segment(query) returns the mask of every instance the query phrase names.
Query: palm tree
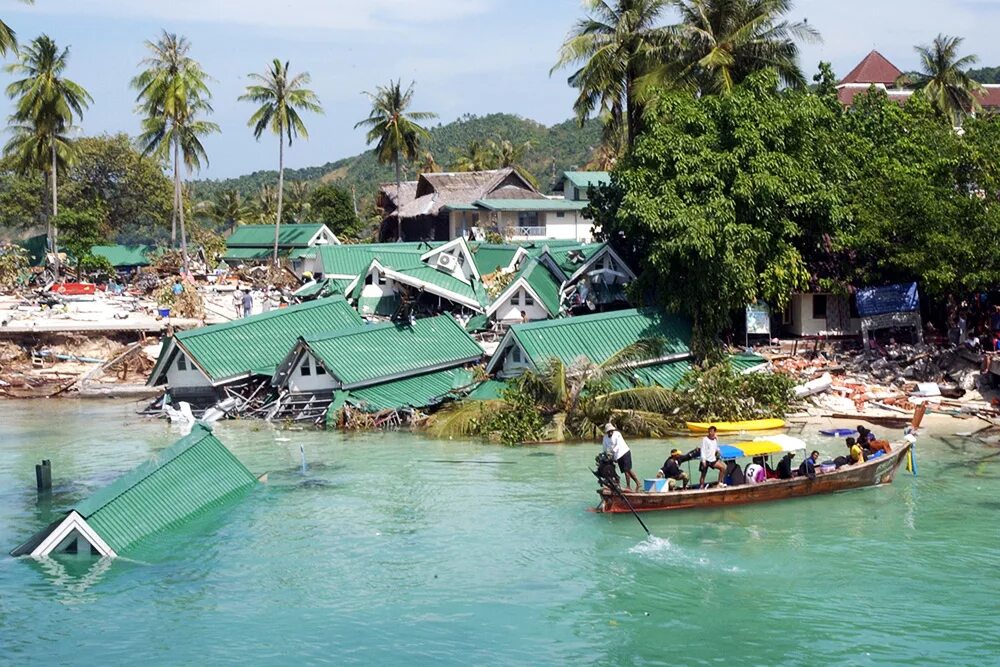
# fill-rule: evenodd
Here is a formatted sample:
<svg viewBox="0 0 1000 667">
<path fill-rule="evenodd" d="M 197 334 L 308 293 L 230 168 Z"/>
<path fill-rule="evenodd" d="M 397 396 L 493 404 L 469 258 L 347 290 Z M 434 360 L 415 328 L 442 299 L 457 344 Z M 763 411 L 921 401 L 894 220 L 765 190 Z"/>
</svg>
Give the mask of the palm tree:
<svg viewBox="0 0 1000 667">
<path fill-rule="evenodd" d="M 308 199 L 311 189 L 309 182 L 300 180 L 289 183 L 289 189 L 287 203 L 284 207 L 284 216 L 296 225 L 305 222 L 309 214 L 311 208 Z"/>
<path fill-rule="evenodd" d="M 792 0 L 676 0 L 681 21 L 669 29 L 679 45 L 679 59 L 675 62 L 663 63 L 657 70 L 657 79 L 686 84 L 704 93 L 726 93 L 751 73 L 767 68 L 776 70 L 781 81 L 787 86 L 802 88 L 807 82 L 798 64 L 798 47 L 795 40 L 819 41 L 819 33 L 805 22 L 790 22 L 782 17 L 792 9 Z"/>
<path fill-rule="evenodd" d="M 251 206 L 255 212 L 259 223 L 266 224 L 275 218 L 277 209 L 277 201 L 278 197 L 276 188 L 265 184 L 261 186 Z"/>
<path fill-rule="evenodd" d="M 369 116 L 356 124 L 354 128 L 363 127 L 368 129 L 366 140 L 368 146 L 376 142 L 375 155 L 380 164 L 394 164 L 396 183 L 396 199 L 399 203 L 402 177 L 400 157 L 409 161 L 415 160 L 419 153 L 421 141 L 429 136 L 429 132 L 416 121 L 435 118 L 436 114 L 429 112 L 417 112 L 408 110 L 412 101 L 414 82 L 404 92 L 400 80 L 390 81 L 388 85 L 377 87 L 375 93 L 365 91 L 372 104 Z M 397 240 L 402 240 L 401 220 L 397 214 Z"/>
<path fill-rule="evenodd" d="M 9 25 L 0 20 L 0 55 L 6 56 L 10 52 L 17 53 L 18 45 L 15 31 Z M 20 0 L 25 4 L 33 4 L 33 0 Z"/>
<path fill-rule="evenodd" d="M 301 135 L 304 140 L 308 138 L 307 129 L 299 114 L 299 110 L 323 113 L 319 100 L 315 93 L 304 86 L 310 82 L 310 75 L 306 72 L 290 77 L 288 60 L 283 64 L 276 57 L 265 75 L 253 74 L 248 75 L 258 83 L 246 87 L 246 93 L 238 99 L 261 105 L 248 121 L 248 125 L 253 128 L 255 138 L 259 140 L 264 131 L 269 128 L 279 137 L 279 170 L 273 262 L 278 265 L 278 244 L 282 210 L 284 155 L 284 141 L 286 136 L 290 147 L 294 137 Z"/>
<path fill-rule="evenodd" d="M 495 139 L 489 140 L 488 149 L 492 156 L 492 161 L 495 168 L 521 167 L 528 153 L 532 149 L 533 144 L 530 140 L 522 143 L 515 143 L 504 137 L 499 136 Z"/>
<path fill-rule="evenodd" d="M 145 69 L 132 79 L 131 85 L 138 93 L 139 110 L 146 116 L 142 122 L 143 131 L 138 140 L 144 154 L 153 154 L 162 159 L 172 159 L 173 165 L 174 187 L 171 244 L 176 245 L 178 225 L 181 233 L 181 250 L 185 271 L 188 267 L 181 173 L 182 162 L 189 172 L 200 168 L 203 160 L 207 164 L 207 154 L 201 141 L 202 136 L 221 131 L 215 123 L 199 119 L 199 115 L 213 112 L 210 103 L 211 93 L 207 84 L 209 78 L 198 62 L 189 56 L 190 44 L 186 38 L 164 31 L 157 42 L 145 42 L 151 54 L 140 63 Z"/>
<path fill-rule="evenodd" d="M 216 193 L 214 199 L 199 202 L 195 208 L 195 212 L 203 214 L 215 222 L 220 223 L 232 233 L 239 225 L 244 224 L 250 216 L 250 210 L 239 191 L 234 188 L 229 188 Z"/>
<path fill-rule="evenodd" d="M 456 151 L 451 167 L 455 171 L 465 172 L 486 170 L 494 168 L 494 156 L 490 149 L 490 145 L 478 139 L 469 140 L 466 145 Z"/>
<path fill-rule="evenodd" d="M 424 151 L 420 156 L 417 168 L 418 173 L 435 173 L 441 171 L 441 167 L 436 161 L 432 151 Z"/>
<path fill-rule="evenodd" d="M 958 56 L 958 50 L 964 39 L 939 34 L 930 45 L 914 47 L 921 59 L 921 72 L 912 77 L 904 75 L 902 83 L 907 83 L 927 97 L 938 112 L 947 118 L 957 127 L 961 125 L 962 119 L 965 114 L 981 110 L 981 104 L 977 95 L 983 88 L 966 73 L 967 68 L 979 61 L 976 55 Z"/>
<path fill-rule="evenodd" d="M 63 76 L 68 63 L 69 48 L 60 49 L 52 39 L 43 33 L 20 52 L 20 61 L 7 66 L 7 71 L 22 77 L 9 85 L 6 90 L 8 97 L 16 101 L 15 111 L 9 119 L 15 124 L 14 137 L 8 144 L 8 151 L 19 156 L 22 166 L 39 165 L 42 150 L 46 150 L 48 159 L 47 179 L 51 190 L 51 206 L 47 233 L 49 245 L 55 256 L 55 273 L 58 278 L 59 270 L 56 218 L 58 214 L 58 167 L 71 158 L 71 143 L 67 136 L 75 118 L 81 119 L 92 98 L 84 88 Z"/>
<path fill-rule="evenodd" d="M 578 21 L 560 49 L 558 60 L 549 73 L 568 66 L 580 66 L 568 79 L 569 84 L 580 91 L 573 108 L 581 125 L 596 109 L 604 117 L 605 125 L 615 128 L 608 137 L 624 136 L 626 148 L 633 145 L 639 127 L 642 107 L 639 98 L 638 81 L 656 66 L 670 57 L 671 43 L 669 31 L 659 21 L 673 0 L 584 0 L 589 16 Z"/>
</svg>

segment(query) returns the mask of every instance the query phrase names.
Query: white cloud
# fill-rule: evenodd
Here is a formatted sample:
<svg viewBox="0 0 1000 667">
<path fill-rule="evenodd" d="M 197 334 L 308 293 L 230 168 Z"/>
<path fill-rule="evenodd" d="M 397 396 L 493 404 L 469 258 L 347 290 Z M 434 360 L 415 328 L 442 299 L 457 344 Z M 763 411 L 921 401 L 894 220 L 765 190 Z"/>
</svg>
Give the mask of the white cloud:
<svg viewBox="0 0 1000 667">
<path fill-rule="evenodd" d="M 148 0 L 47 0 L 19 11 L 43 12 L 49 14 L 177 21 L 250 25 L 273 28 L 299 28 L 344 31 L 375 31 L 406 24 L 417 25 L 460 19 L 487 13 L 494 4 L 494 0 L 325 0 L 283 0 L 277 3 L 264 0 L 173 0 L 167 3 Z"/>
</svg>

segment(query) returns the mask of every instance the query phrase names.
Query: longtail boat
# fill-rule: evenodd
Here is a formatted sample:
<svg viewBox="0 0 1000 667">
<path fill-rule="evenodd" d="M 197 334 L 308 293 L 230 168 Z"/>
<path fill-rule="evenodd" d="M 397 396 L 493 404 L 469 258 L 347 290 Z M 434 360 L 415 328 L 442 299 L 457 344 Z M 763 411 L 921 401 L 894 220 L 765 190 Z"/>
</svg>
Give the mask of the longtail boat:
<svg viewBox="0 0 1000 667">
<path fill-rule="evenodd" d="M 810 496 L 891 483 L 898 469 L 912 448 L 912 442 L 904 441 L 892 446 L 892 451 L 860 464 L 846 465 L 828 472 L 817 471 L 815 479 L 796 477 L 787 480 L 771 479 L 757 484 L 655 492 L 615 490 L 603 485 L 598 491 L 602 501 L 595 511 L 615 513 L 686 509 L 713 508 Z"/>
</svg>

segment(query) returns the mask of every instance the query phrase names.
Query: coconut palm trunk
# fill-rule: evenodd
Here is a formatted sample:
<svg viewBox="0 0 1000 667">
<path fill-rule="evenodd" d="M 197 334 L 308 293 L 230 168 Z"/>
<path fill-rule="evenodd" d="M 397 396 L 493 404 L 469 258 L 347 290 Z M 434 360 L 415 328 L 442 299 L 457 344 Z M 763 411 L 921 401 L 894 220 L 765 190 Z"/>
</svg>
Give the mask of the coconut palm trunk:
<svg viewBox="0 0 1000 667">
<path fill-rule="evenodd" d="M 49 223 L 49 243 L 53 253 L 54 259 L 54 268 L 55 278 L 58 280 L 60 273 L 60 263 L 58 251 L 58 240 L 56 218 L 58 214 L 57 181 L 57 158 L 56 143 L 53 137 L 50 149 L 51 154 L 52 188 L 52 202 L 51 200 L 52 213 Z"/>
<path fill-rule="evenodd" d="M 394 157 L 394 162 L 396 182 L 396 203 L 397 207 L 396 211 L 397 221 L 397 242 L 402 242 L 402 219 L 400 210 L 402 206 L 401 197 L 401 166 L 398 152 L 397 151 Z"/>
<path fill-rule="evenodd" d="M 277 201 L 277 211 L 273 255 L 273 262 L 276 267 L 279 263 L 278 255 L 279 235 L 282 214 L 283 198 L 283 126 L 279 125 L 279 129 L 278 133 L 279 139 L 279 177 Z"/>
<path fill-rule="evenodd" d="M 180 193 L 180 143 L 179 138 L 174 137 L 174 166 L 173 170 L 174 180 L 174 206 L 172 218 L 171 247 L 177 247 L 177 230 L 178 216 L 181 202 Z"/>
<path fill-rule="evenodd" d="M 183 198 L 179 168 L 180 156 L 180 137 L 174 139 L 174 193 L 175 221 L 179 223 L 180 233 L 180 246 L 183 270 L 186 276 L 189 272 L 189 264 L 186 243 L 186 238 L 183 207 Z M 176 242 L 176 234 L 174 234 L 174 242 Z"/>
</svg>

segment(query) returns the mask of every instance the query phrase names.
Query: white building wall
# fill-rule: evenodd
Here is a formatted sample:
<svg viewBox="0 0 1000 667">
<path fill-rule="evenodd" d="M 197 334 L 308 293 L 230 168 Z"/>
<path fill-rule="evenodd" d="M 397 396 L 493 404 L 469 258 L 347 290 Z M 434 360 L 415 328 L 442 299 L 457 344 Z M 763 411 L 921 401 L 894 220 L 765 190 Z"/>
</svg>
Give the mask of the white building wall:
<svg viewBox="0 0 1000 667">
<path fill-rule="evenodd" d="M 292 392 L 308 392 L 330 390 L 335 389 L 335 381 L 316 361 L 312 355 L 307 352 L 289 374 L 288 387 Z"/>
<path fill-rule="evenodd" d="M 804 336 L 829 336 L 852 335 L 860 333 L 860 319 L 855 317 L 849 317 L 842 320 L 832 317 L 834 309 L 839 309 L 844 312 L 849 312 L 849 303 L 846 297 L 830 294 L 819 295 L 809 294 L 793 294 L 790 305 L 791 317 L 791 323 L 788 328 L 793 335 Z M 814 318 L 814 300 L 815 296 L 825 296 L 827 300 L 827 318 Z"/>
<path fill-rule="evenodd" d="M 504 301 L 502 305 L 495 311 L 493 316 L 496 321 L 507 323 L 516 323 L 522 321 L 521 312 L 524 311 L 529 321 L 544 320 L 550 317 L 544 308 L 535 300 L 530 306 L 525 302 L 530 295 L 521 287 Z"/>
<path fill-rule="evenodd" d="M 183 350 L 179 349 L 167 369 L 167 381 L 170 388 L 212 388 L 212 383 L 193 363 Z"/>
<path fill-rule="evenodd" d="M 501 376 L 506 377 L 511 377 L 519 375 L 530 367 L 524 354 L 515 343 L 506 353 L 501 370 Z"/>
</svg>

